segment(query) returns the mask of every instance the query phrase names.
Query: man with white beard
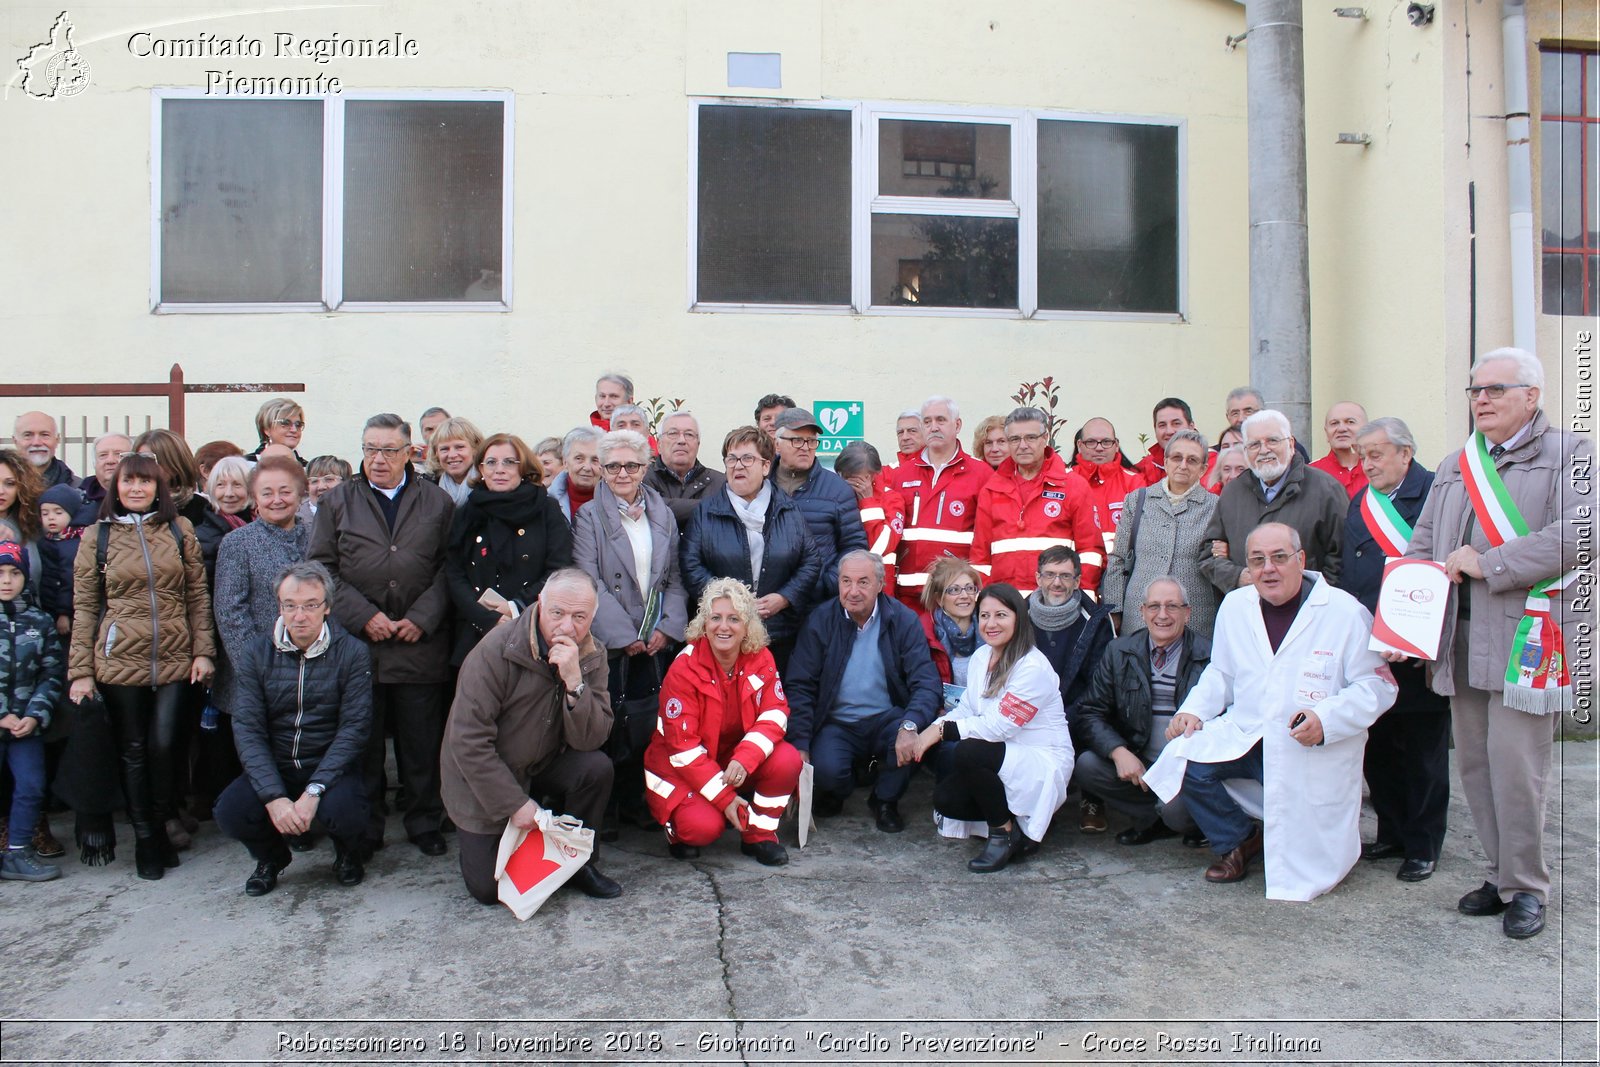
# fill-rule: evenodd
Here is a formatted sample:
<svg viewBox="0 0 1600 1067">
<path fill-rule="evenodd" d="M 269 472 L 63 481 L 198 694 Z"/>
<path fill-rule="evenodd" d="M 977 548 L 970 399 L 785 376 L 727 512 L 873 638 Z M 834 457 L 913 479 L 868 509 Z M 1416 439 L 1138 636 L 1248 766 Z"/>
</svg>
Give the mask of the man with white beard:
<svg viewBox="0 0 1600 1067">
<path fill-rule="evenodd" d="M 1200 570 L 1224 596 L 1234 589 L 1251 584 L 1251 574 L 1245 567 L 1245 542 L 1249 533 L 1264 523 L 1282 523 L 1296 530 L 1303 546 L 1308 570 L 1318 571 L 1329 584 L 1338 585 L 1342 536 L 1349 498 L 1343 486 L 1331 476 L 1310 466 L 1295 451 L 1295 441 L 1287 418 L 1280 412 L 1268 408 L 1246 418 L 1242 430 L 1250 473 L 1236 478 L 1223 490 L 1204 537 L 1211 542 L 1211 556 L 1201 561 Z"/>
</svg>

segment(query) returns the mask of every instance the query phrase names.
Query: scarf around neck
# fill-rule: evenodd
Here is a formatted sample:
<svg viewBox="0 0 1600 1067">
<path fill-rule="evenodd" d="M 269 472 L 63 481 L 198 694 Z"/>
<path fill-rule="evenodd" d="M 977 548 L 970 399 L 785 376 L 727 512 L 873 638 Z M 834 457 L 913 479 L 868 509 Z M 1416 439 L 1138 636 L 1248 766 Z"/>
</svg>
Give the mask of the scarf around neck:
<svg viewBox="0 0 1600 1067">
<path fill-rule="evenodd" d="M 943 609 L 935 607 L 933 618 L 935 634 L 950 656 L 957 658 L 968 658 L 974 653 L 979 637 L 975 619 L 969 619 L 969 630 L 963 635 L 958 625 Z"/>
<path fill-rule="evenodd" d="M 1030 620 L 1037 629 L 1047 632 L 1056 632 L 1067 628 L 1082 615 L 1082 590 L 1075 590 L 1066 603 L 1056 606 L 1048 606 L 1043 603 L 1043 597 L 1037 592 L 1028 598 Z"/>
<path fill-rule="evenodd" d="M 772 495 L 771 482 L 763 482 L 761 489 L 752 501 L 746 502 L 729 486 L 725 491 L 732 505 L 735 514 L 745 528 L 749 549 L 752 587 L 758 589 L 764 552 L 764 525 Z"/>
</svg>

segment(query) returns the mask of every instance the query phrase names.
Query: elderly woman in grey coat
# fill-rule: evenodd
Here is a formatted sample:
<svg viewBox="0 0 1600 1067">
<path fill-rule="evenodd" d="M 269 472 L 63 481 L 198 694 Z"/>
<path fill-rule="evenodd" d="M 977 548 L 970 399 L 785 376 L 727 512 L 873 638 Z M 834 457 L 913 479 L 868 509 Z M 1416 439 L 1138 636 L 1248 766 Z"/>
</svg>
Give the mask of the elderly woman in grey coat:
<svg viewBox="0 0 1600 1067">
<path fill-rule="evenodd" d="M 1203 480 L 1207 455 L 1207 441 L 1197 430 L 1182 430 L 1169 439 L 1165 451 L 1165 478 L 1125 497 L 1114 543 L 1102 579 L 1101 596 L 1110 605 L 1134 605 L 1134 610 L 1122 612 L 1126 633 L 1143 627 L 1139 606 L 1150 582 L 1161 577 L 1174 577 L 1183 588 L 1191 610 L 1189 628 L 1210 639 L 1218 602 L 1215 587 L 1199 570 L 1205 531 L 1219 499 L 1205 488 Z"/>
<path fill-rule="evenodd" d="M 574 562 L 597 581 L 600 594 L 591 633 L 609 650 L 610 689 L 617 707 L 611 750 L 620 763 L 613 794 L 621 814 L 643 824 L 641 756 L 655 722 L 653 695 L 658 692 L 668 658 L 683 637 L 687 619 L 687 598 L 678 567 L 678 533 L 675 519 L 665 499 L 643 482 L 651 457 L 646 438 L 633 430 L 616 430 L 600 438 L 597 450 L 602 480 L 592 501 L 578 512 L 574 526 Z"/>
</svg>

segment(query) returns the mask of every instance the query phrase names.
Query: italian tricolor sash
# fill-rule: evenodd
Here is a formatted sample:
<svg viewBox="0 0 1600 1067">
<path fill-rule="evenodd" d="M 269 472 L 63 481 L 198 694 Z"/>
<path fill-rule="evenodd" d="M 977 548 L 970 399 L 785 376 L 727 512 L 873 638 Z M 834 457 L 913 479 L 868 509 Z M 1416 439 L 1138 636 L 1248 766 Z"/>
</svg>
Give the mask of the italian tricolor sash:
<svg viewBox="0 0 1600 1067">
<path fill-rule="evenodd" d="M 1368 531 L 1383 550 L 1385 557 L 1403 557 L 1414 530 L 1402 517 L 1386 495 L 1369 486 L 1363 493 L 1360 505 L 1360 513 Z"/>
<path fill-rule="evenodd" d="M 1505 679 L 1503 699 L 1507 707 L 1540 715 L 1566 709 L 1572 694 L 1563 637 L 1551 614 L 1551 598 L 1577 578 L 1577 569 L 1535 584 L 1529 591 L 1521 619 L 1512 644 Z M 1475 432 L 1462 451 L 1461 470 L 1475 516 L 1492 546 L 1499 547 L 1508 540 L 1529 535 L 1530 530 L 1493 463 L 1484 434 Z"/>
</svg>

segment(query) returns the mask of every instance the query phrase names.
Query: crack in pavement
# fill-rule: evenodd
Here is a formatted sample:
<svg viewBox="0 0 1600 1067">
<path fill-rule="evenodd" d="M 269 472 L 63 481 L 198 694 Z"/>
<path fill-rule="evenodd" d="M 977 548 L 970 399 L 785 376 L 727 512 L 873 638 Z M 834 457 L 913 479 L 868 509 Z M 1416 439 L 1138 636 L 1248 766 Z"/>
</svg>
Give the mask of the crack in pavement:
<svg viewBox="0 0 1600 1067">
<path fill-rule="evenodd" d="M 712 890 L 716 905 L 717 933 L 716 951 L 721 970 L 722 982 L 726 996 L 728 1015 L 734 1026 L 735 1046 L 742 1064 L 749 1065 L 741 1043 L 743 1022 L 738 1016 L 730 966 L 726 951 L 727 926 L 726 919 L 726 902 L 721 885 L 712 869 L 700 863 L 690 863 L 694 869 L 705 876 Z"/>
</svg>

